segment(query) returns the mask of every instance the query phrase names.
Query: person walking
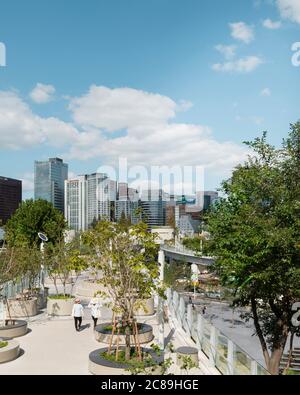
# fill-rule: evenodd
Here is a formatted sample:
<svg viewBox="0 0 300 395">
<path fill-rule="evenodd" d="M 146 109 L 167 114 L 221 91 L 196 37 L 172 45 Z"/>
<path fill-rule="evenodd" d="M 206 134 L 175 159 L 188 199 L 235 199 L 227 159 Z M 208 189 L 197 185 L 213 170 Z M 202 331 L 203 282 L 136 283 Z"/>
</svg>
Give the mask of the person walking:
<svg viewBox="0 0 300 395">
<path fill-rule="evenodd" d="M 74 322 L 76 331 L 80 331 L 81 326 L 82 322 L 82 319 L 84 315 L 84 310 L 82 304 L 81 305 L 79 298 L 75 299 L 75 303 L 74 303 L 72 311 L 72 315 L 74 318 Z"/>
<path fill-rule="evenodd" d="M 93 321 L 94 325 L 94 329 L 96 327 L 98 318 L 100 318 L 101 314 L 101 309 L 100 311 L 101 304 L 100 304 L 98 299 L 96 298 L 92 298 L 89 303 L 88 308 L 92 309 L 91 310 L 91 314 Z"/>
</svg>

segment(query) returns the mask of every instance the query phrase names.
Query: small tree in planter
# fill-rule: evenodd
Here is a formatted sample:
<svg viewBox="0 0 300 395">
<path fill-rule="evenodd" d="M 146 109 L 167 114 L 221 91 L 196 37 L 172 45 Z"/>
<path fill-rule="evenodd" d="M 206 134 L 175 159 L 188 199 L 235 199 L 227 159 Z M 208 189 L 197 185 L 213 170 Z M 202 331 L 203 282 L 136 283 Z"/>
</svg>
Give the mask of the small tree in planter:
<svg viewBox="0 0 300 395">
<path fill-rule="evenodd" d="M 163 291 L 158 282 L 159 274 L 159 266 L 157 262 L 157 246 L 155 242 L 156 235 L 147 232 L 147 226 L 142 223 L 130 226 L 126 226 L 122 223 L 118 224 L 105 221 L 101 221 L 96 224 L 94 228 L 86 232 L 83 236 L 84 242 L 91 247 L 92 251 L 91 262 L 92 266 L 101 271 L 103 275 L 99 282 L 104 287 L 105 291 L 101 291 L 99 294 L 111 300 L 111 304 L 113 312 L 112 333 L 110 344 L 108 350 L 107 357 L 111 359 L 111 348 L 113 335 L 125 334 L 125 341 L 124 360 L 129 361 L 132 355 L 131 342 L 131 336 L 135 339 L 136 352 L 140 360 L 142 356 L 141 350 L 137 340 L 138 330 L 138 326 L 134 316 L 134 311 L 141 299 L 148 299 L 154 291 L 163 295 Z M 118 345 L 115 352 L 115 360 L 118 361 L 119 355 Z M 118 316 L 118 320 L 114 319 Z"/>
<path fill-rule="evenodd" d="M 12 280 L 13 276 L 12 274 L 13 272 L 14 256 L 7 250 L 5 250 L 0 253 L 0 301 L 3 301 L 3 299 L 6 299 L 3 294 L 3 289 L 6 283 Z M 0 321 L 0 326 L 5 324 L 5 322 L 1 323 Z"/>
<path fill-rule="evenodd" d="M 81 271 L 86 269 L 86 260 L 80 255 L 80 251 L 73 242 L 67 243 L 61 242 L 53 246 L 49 246 L 45 251 L 44 260 L 47 270 L 49 276 L 53 282 L 55 289 L 57 298 L 67 298 L 71 297 L 73 291 L 73 287 L 77 280 L 79 276 Z M 67 292 L 67 285 L 72 271 L 76 272 L 75 280 L 71 284 L 71 289 L 69 295 Z M 58 285 L 58 280 L 62 285 L 62 293 L 59 292 Z"/>
</svg>

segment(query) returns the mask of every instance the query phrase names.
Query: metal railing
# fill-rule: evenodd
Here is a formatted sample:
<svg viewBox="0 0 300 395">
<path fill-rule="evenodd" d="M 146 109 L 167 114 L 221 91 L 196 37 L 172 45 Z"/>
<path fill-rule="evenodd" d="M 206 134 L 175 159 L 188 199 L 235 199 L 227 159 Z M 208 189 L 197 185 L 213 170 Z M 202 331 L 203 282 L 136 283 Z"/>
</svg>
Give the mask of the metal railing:
<svg viewBox="0 0 300 395">
<path fill-rule="evenodd" d="M 184 298 L 175 291 L 167 289 L 167 302 L 171 317 L 176 320 L 176 324 L 184 330 L 187 335 L 191 338 L 196 345 L 208 358 L 212 366 L 218 369 L 223 375 L 269 375 L 268 371 L 241 348 L 214 326 L 199 313 L 194 311 L 191 304 L 186 305 Z"/>
</svg>

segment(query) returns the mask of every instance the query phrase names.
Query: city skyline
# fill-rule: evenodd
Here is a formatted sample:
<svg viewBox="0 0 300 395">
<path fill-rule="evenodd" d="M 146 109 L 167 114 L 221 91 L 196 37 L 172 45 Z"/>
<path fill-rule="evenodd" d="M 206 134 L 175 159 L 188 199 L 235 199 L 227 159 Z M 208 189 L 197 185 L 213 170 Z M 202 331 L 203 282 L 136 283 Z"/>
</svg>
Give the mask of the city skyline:
<svg viewBox="0 0 300 395">
<path fill-rule="evenodd" d="M 290 124 L 299 118 L 299 91 L 293 88 L 299 80 L 300 68 L 292 64 L 292 46 L 300 37 L 300 12 L 296 2 L 288 0 L 249 0 L 238 3 L 232 0 L 227 1 L 228 6 L 216 14 L 221 1 L 190 1 L 188 6 L 179 0 L 143 2 L 133 0 L 128 4 L 116 0 L 111 2 L 91 1 L 89 5 L 52 3 L 41 6 L 32 1 L 21 4 L 14 1 L 4 4 L 0 19 L 0 41 L 6 46 L 6 67 L 0 67 L 0 174 L 23 181 L 24 198 L 33 197 L 33 159 L 44 160 L 50 157 L 62 157 L 70 166 L 70 176 L 95 173 L 100 166 L 115 165 L 120 156 L 126 157 L 130 165 L 184 165 L 205 166 L 204 190 L 215 190 L 223 179 L 229 176 L 232 167 L 244 159 L 248 151 L 242 142 L 260 136 L 263 130 L 268 130 L 271 142 L 277 146 L 286 135 Z M 21 13 L 14 15 L 16 6 Z"/>
</svg>

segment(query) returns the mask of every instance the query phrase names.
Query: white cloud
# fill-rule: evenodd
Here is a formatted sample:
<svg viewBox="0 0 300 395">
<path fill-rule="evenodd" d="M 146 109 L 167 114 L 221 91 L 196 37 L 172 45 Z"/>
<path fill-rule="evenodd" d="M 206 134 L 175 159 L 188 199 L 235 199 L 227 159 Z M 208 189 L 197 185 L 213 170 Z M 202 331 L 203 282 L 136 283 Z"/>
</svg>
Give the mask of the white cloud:
<svg viewBox="0 0 300 395">
<path fill-rule="evenodd" d="M 263 26 L 268 29 L 274 30 L 279 29 L 282 25 L 281 21 L 273 21 L 270 19 L 265 19 L 263 22 Z"/>
<path fill-rule="evenodd" d="M 112 89 L 102 86 L 98 86 L 92 85 L 89 90 L 88 93 L 80 97 L 73 98 L 70 102 L 69 108 L 72 112 L 74 121 L 83 126 L 90 126 L 105 129 L 111 132 L 122 129 L 131 128 L 137 126 L 147 126 L 164 122 L 175 117 L 177 105 L 174 101 L 167 97 L 130 88 L 120 88 Z"/>
<path fill-rule="evenodd" d="M 298 0 L 277 0 L 277 5 L 280 12 L 282 18 L 292 20 L 290 21 L 296 22 L 300 24 L 300 1 Z"/>
<path fill-rule="evenodd" d="M 223 63 L 217 63 L 212 66 L 213 70 L 220 72 L 227 72 L 248 73 L 254 71 L 257 67 L 263 63 L 262 59 L 256 56 L 248 56 L 248 57 L 237 59 L 239 60 L 225 62 Z"/>
<path fill-rule="evenodd" d="M 30 93 L 30 97 L 34 102 L 39 104 L 44 103 L 46 103 L 52 100 L 53 100 L 53 96 L 55 92 L 55 90 L 54 86 L 50 85 L 46 85 L 41 83 L 37 83 L 35 87 Z"/>
<path fill-rule="evenodd" d="M 218 44 L 220 45 L 215 46 L 215 49 L 221 53 L 227 60 L 232 59 L 235 55 L 236 50 L 236 46 L 235 45 L 231 45 L 225 46 L 227 45 Z"/>
<path fill-rule="evenodd" d="M 271 90 L 268 88 L 264 88 L 260 93 L 260 95 L 266 97 L 271 96 Z"/>
<path fill-rule="evenodd" d="M 168 97 L 155 94 L 127 88 L 110 89 L 105 87 L 92 86 L 86 95 L 71 99 L 70 108 L 73 114 L 73 118 L 77 125 L 84 130 L 74 142 L 66 155 L 70 158 L 79 158 L 84 159 L 99 158 L 106 163 L 116 163 L 119 157 L 127 157 L 129 164 L 154 165 L 203 165 L 206 169 L 227 171 L 244 157 L 246 149 L 234 143 L 229 142 L 221 143 L 215 140 L 211 131 L 207 126 L 174 122 L 175 115 L 182 107 L 182 102 L 178 104 Z M 121 129 L 124 133 L 120 136 L 107 135 L 106 131 L 116 132 Z M 190 104 L 183 106 L 185 110 Z"/>
<path fill-rule="evenodd" d="M 16 92 L 10 91 L 0 91 L 0 149 L 17 149 L 28 148 L 35 145 L 46 143 L 57 147 L 61 147 L 78 137 L 78 131 L 70 124 L 53 117 L 49 118 L 43 118 L 34 114 L 30 108 L 19 96 Z"/>
<path fill-rule="evenodd" d="M 231 29 L 231 36 L 237 40 L 241 41 L 247 44 L 254 40 L 254 32 L 252 27 L 243 22 L 239 22 L 235 23 L 230 23 L 229 25 Z"/>
<path fill-rule="evenodd" d="M 177 113 L 190 107 L 191 103 L 187 102 L 181 102 L 177 103 L 169 97 L 128 88 L 121 88 L 111 89 L 104 87 L 92 86 L 87 93 L 79 97 L 70 99 L 70 109 L 75 125 L 54 117 L 44 118 L 34 114 L 28 104 L 24 102 L 16 92 L 6 92 L 0 91 L 0 149 L 27 149 L 37 146 L 55 146 L 65 152 L 57 152 L 66 160 L 70 159 L 83 160 L 92 159 L 99 160 L 99 164 L 116 164 L 119 157 L 126 157 L 130 166 L 138 164 L 145 166 L 158 165 L 192 165 L 203 166 L 209 174 L 215 174 L 219 177 L 227 177 L 234 166 L 246 157 L 247 148 L 232 142 L 218 142 L 209 127 L 199 124 L 176 123 L 175 118 Z M 32 187 L 32 178 L 23 176 L 28 190 Z"/>
</svg>

